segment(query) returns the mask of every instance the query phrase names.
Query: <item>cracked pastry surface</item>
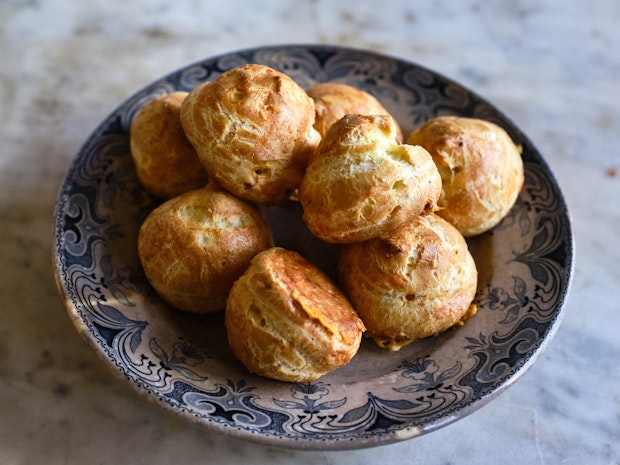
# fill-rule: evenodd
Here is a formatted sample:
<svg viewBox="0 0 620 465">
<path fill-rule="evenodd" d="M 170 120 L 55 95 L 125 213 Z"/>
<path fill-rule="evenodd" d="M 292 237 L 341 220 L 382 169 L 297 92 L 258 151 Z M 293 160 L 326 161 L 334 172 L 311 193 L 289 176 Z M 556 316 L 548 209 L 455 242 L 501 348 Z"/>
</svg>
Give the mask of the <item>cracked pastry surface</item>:
<svg viewBox="0 0 620 465">
<path fill-rule="evenodd" d="M 428 150 L 437 166 L 442 178 L 442 193 L 438 203 L 440 208 L 438 214 L 453 224 L 466 237 L 477 235 L 492 229 L 506 216 L 516 201 L 524 181 L 524 169 L 519 148 L 514 143 L 504 129 L 493 123 L 479 119 L 451 116 L 443 116 L 431 119 L 408 136 L 406 142 L 423 146 Z"/>
<path fill-rule="evenodd" d="M 310 97 L 315 101 L 316 117 L 314 126 L 323 138 L 331 126 L 331 125 L 348 114 L 379 115 L 391 115 L 385 108 L 378 99 L 371 94 L 356 87 L 345 84 L 330 82 L 314 84 L 307 92 Z M 399 126 L 397 125 L 396 129 L 399 141 L 402 141 L 402 133 Z"/>
<path fill-rule="evenodd" d="M 198 313 L 208 313 L 224 309 L 228 293 L 233 283 L 245 270 L 253 256 L 273 245 L 270 229 L 256 207 L 222 190 L 209 185 L 204 188 L 185 193 L 165 202 L 150 213 L 140 228 L 138 239 L 138 253 L 147 279 L 163 300 L 179 310 Z"/>
<path fill-rule="evenodd" d="M 207 173 L 198 158 L 195 150 L 185 135 L 180 119 L 181 104 L 189 93 L 177 91 L 156 98 L 145 105 L 135 116 L 130 127 L 130 148 L 139 181 L 146 191 L 160 199 L 168 199 L 185 192 L 205 186 L 208 181 Z"/>
<path fill-rule="evenodd" d="M 367 328 L 367 335 L 373 338 L 380 347 L 397 350 L 415 340 L 437 334 L 455 325 L 475 313 L 476 307 L 472 304 L 477 288 L 477 269 L 464 238 L 452 225 L 435 214 L 416 217 L 390 235 L 355 244 L 346 244 L 342 249 L 339 264 L 339 275 L 342 288 Z"/>
<path fill-rule="evenodd" d="M 184 102 L 181 111 L 181 120 L 184 130 L 210 177 L 216 180 L 223 188 L 244 199 L 264 205 L 282 203 L 297 189 L 303 175 L 308 157 L 320 140 L 320 136 L 313 126 L 315 118 L 314 102 L 301 87 L 288 76 L 264 65 L 249 64 L 234 68 L 193 89 Z"/>
<path fill-rule="evenodd" d="M 423 147 L 399 144 L 395 124 L 391 116 L 373 115 L 348 115 L 333 124 L 310 159 L 299 190 L 299 198 L 304 210 L 303 219 L 314 234 L 325 241 L 337 243 L 360 242 L 388 232 L 414 216 L 434 211 L 441 191 L 441 179 L 432 158 Z"/>
<path fill-rule="evenodd" d="M 304 382 L 311 381 L 349 362 L 358 350 L 364 328 L 363 324 L 345 297 L 326 275 L 295 252 L 277 247 L 259 253 L 252 261 L 246 272 L 234 284 L 227 303 L 225 318 L 230 346 L 237 357 L 252 373 L 283 381 Z"/>
</svg>

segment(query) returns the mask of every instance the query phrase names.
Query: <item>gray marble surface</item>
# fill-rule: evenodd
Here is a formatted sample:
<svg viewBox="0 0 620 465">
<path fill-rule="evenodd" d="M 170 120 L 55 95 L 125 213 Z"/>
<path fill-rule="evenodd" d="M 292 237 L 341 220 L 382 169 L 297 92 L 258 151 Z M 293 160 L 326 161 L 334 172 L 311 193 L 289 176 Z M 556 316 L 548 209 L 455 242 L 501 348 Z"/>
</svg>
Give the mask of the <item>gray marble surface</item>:
<svg viewBox="0 0 620 465">
<path fill-rule="evenodd" d="M 620 3 L 614 0 L 574 1 L 430 1 L 426 2 L 372 1 L 182 1 L 0 0 L 0 312 L 0 464 L 188 464 L 192 463 L 321 464 L 620 464 L 620 243 L 620 52 Z M 151 406 L 110 373 L 72 327 L 57 293 L 51 265 L 52 215 L 56 194 L 68 165 L 88 134 L 120 101 L 151 81 L 183 65 L 216 54 L 247 47 L 282 43 L 325 43 L 372 49 L 415 61 L 456 80 L 493 102 L 519 125 L 545 156 L 566 196 L 574 223 L 577 255 L 574 279 L 564 321 L 546 351 L 528 373 L 494 401 L 462 420 L 427 435 L 397 444 L 365 450 L 341 452 L 299 452 L 257 446 L 203 431 Z"/>
</svg>

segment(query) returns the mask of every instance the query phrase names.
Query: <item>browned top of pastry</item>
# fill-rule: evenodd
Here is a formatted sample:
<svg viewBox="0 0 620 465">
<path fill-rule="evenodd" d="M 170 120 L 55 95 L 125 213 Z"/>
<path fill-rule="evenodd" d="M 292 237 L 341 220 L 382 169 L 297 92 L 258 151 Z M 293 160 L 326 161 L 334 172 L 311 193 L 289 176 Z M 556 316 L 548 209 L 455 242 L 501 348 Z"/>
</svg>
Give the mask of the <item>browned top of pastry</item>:
<svg viewBox="0 0 620 465">
<path fill-rule="evenodd" d="M 183 130 L 180 119 L 180 108 L 188 92 L 174 92 L 156 98 L 144 106 L 133 119 L 130 131 L 130 147 L 139 180 L 147 192 L 162 199 L 168 199 L 185 192 L 205 186 L 208 181 L 207 173 L 198 159 L 195 149 L 187 139 Z"/>
<path fill-rule="evenodd" d="M 394 119 L 388 116 L 346 115 L 332 126 L 309 161 L 299 192 L 299 199 L 304 209 L 304 219 L 312 232 L 320 238 L 330 242 L 355 242 L 370 239 L 394 229 L 413 216 L 433 211 L 441 190 L 441 180 L 436 167 L 427 151 L 421 147 L 399 144 Z"/>
<path fill-rule="evenodd" d="M 364 326 L 346 299 L 334 284 L 317 268 L 295 252 L 276 247 L 257 255 L 242 277 L 234 284 L 226 307 L 226 322 L 231 348 L 250 371 L 263 376 L 286 381 L 310 381 L 348 362 L 358 350 Z"/>
<path fill-rule="evenodd" d="M 449 116 L 433 118 L 408 136 L 407 143 L 421 145 L 429 151 L 441 175 L 443 187 L 441 196 L 438 202 L 440 209 L 437 213 L 453 224 L 466 236 L 473 236 L 489 230 L 503 219 L 515 202 L 522 187 L 524 179 L 523 164 L 519 150 L 504 129 L 493 123 L 479 119 Z"/>
<path fill-rule="evenodd" d="M 331 82 L 316 84 L 309 89 L 308 93 L 313 99 L 315 103 L 316 113 L 316 118 L 314 126 L 322 136 L 325 136 L 331 125 L 346 115 L 351 114 L 374 115 L 391 115 L 379 101 L 371 94 L 356 87 L 344 84 Z M 400 129 L 396 123 L 396 129 L 399 141 L 402 141 L 402 134 Z"/>
<path fill-rule="evenodd" d="M 201 160 L 207 171 L 222 187 L 244 199 L 264 204 L 274 204 L 285 200 L 298 186 L 304 171 L 308 157 L 320 140 L 320 136 L 313 127 L 315 115 L 314 103 L 302 88 L 286 75 L 266 66 L 254 64 L 249 64 L 232 69 L 192 90 L 182 106 L 181 119 L 186 135 L 196 149 Z"/>
<path fill-rule="evenodd" d="M 367 328 L 367 332 L 380 346 L 396 350 L 414 340 L 437 334 L 458 323 L 467 315 L 477 288 L 477 273 L 476 266 L 463 237 L 453 226 L 435 214 L 416 217 L 389 235 L 361 243 L 347 245 L 343 247 L 339 265 L 340 280 L 345 291 Z"/>
<path fill-rule="evenodd" d="M 201 189 L 185 193 L 167 201 L 152 211 L 143 223 L 139 232 L 138 245 L 139 256 L 149 282 L 163 299 L 180 310 L 202 313 L 224 309 L 228 293 L 233 283 L 246 269 L 254 255 L 273 245 L 270 231 L 267 224 L 256 207 L 210 185 Z"/>
</svg>

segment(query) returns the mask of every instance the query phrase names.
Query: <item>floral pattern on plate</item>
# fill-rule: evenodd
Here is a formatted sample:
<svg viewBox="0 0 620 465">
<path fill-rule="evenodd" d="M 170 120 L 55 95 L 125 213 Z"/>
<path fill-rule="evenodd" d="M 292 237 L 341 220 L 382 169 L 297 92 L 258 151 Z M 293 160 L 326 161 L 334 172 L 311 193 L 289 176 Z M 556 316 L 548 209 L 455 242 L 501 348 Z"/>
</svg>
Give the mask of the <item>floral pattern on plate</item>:
<svg viewBox="0 0 620 465">
<path fill-rule="evenodd" d="M 127 381 L 142 395 L 170 411 L 206 429 L 265 444 L 301 449 L 348 449 L 382 445 L 433 431 L 476 410 L 519 378 L 541 353 L 560 323 L 571 280 L 573 265 L 573 240 L 570 219 L 561 191 L 544 159 L 521 131 L 492 105 L 451 80 L 416 64 L 366 51 L 328 46 L 284 46 L 250 49 L 206 59 L 169 74 L 131 96 L 94 130 L 76 157 L 61 188 L 55 215 L 55 262 L 58 285 L 74 325 L 116 374 Z M 187 315 L 167 307 L 151 289 L 140 267 L 136 247 L 138 227 L 156 203 L 139 186 L 129 151 L 129 127 L 136 112 L 157 95 L 192 88 L 235 66 L 248 63 L 263 63 L 288 74 L 306 89 L 315 82 L 334 81 L 354 85 L 375 95 L 399 122 L 405 134 L 433 116 L 448 114 L 483 118 L 501 125 L 522 148 L 526 181 L 515 207 L 496 229 L 468 241 L 479 270 L 478 313 L 463 326 L 411 344 L 398 352 L 383 351 L 366 339 L 351 363 L 309 384 L 282 383 L 254 376 L 245 370 L 228 349 L 222 315 Z M 298 204 L 263 208 L 278 245 L 295 249 L 333 276 L 335 246 L 319 242 L 304 228 Z"/>
</svg>

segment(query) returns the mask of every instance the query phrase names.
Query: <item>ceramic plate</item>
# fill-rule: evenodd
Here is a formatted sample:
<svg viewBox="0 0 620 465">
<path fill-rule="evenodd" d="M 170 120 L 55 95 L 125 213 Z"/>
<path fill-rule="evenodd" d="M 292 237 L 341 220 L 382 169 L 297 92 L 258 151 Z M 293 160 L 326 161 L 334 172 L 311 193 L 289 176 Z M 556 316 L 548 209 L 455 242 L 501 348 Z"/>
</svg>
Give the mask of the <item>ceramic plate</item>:
<svg viewBox="0 0 620 465">
<path fill-rule="evenodd" d="M 547 164 L 525 135 L 491 104 L 449 79 L 413 63 L 366 51 L 326 46 L 285 46 L 251 49 L 210 58 L 171 73 L 128 98 L 97 127 L 77 155 L 60 190 L 55 217 L 55 265 L 59 289 L 75 327 L 115 373 L 156 404 L 208 430 L 269 445 L 305 449 L 348 449 L 376 446 L 419 436 L 458 420 L 488 402 L 519 378 L 540 354 L 559 326 L 573 268 L 573 243 L 570 220 L 563 196 Z M 374 94 L 395 117 L 406 134 L 433 116 L 451 114 L 488 119 L 502 126 L 523 149 L 526 183 L 512 211 L 493 231 L 468 241 L 479 270 L 478 314 L 462 327 L 414 343 L 395 353 L 382 350 L 366 339 L 352 362 L 312 383 L 296 384 L 273 381 L 249 374 L 228 349 L 222 314 L 207 316 L 186 315 L 165 306 L 147 283 L 138 260 L 136 246 L 138 227 L 154 205 L 137 181 L 129 149 L 129 125 L 137 111 L 156 96 L 178 90 L 187 91 L 233 67 L 250 62 L 264 64 L 285 72 L 305 88 L 316 82 L 332 81 L 350 84 Z M 315 239 L 305 229 L 296 204 L 262 209 L 272 226 L 277 245 L 294 249 L 332 274 L 334 265 L 334 248 Z"/>
</svg>

